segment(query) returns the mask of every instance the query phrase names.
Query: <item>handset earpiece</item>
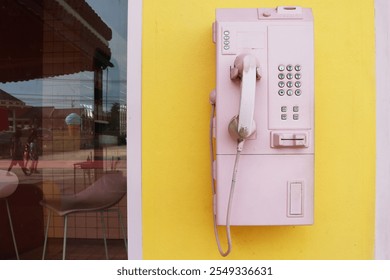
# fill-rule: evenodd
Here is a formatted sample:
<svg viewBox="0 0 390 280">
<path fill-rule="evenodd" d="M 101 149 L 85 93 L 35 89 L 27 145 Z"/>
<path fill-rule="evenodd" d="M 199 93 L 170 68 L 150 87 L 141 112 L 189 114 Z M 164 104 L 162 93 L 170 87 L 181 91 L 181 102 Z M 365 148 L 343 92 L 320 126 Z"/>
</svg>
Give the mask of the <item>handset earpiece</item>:
<svg viewBox="0 0 390 280">
<path fill-rule="evenodd" d="M 260 80 L 260 76 L 258 72 L 258 63 L 256 57 L 251 54 L 243 54 L 236 57 L 233 68 L 231 68 L 231 74 L 230 72 L 231 79 L 241 79 L 241 91 L 239 113 L 237 116 L 233 117 L 229 124 L 229 133 L 240 141 L 247 139 L 256 131 L 256 125 L 254 119 L 255 96 L 256 90 L 256 80 Z"/>
</svg>

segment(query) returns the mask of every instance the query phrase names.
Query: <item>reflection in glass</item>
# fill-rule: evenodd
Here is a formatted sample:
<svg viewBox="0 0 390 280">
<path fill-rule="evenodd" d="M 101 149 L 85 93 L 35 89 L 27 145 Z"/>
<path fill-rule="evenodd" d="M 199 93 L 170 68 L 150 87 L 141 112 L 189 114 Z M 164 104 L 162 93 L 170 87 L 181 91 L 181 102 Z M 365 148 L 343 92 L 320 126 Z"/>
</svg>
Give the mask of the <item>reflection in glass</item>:
<svg viewBox="0 0 390 280">
<path fill-rule="evenodd" d="M 106 182 L 105 177 L 116 173 L 126 179 L 126 88 L 127 0 L 13 0 L 0 0 L 2 42 L 0 57 L 0 157 L 1 169 L 15 173 L 19 180 L 18 190 L 9 198 L 11 212 L 17 206 L 19 211 L 12 215 L 16 241 L 21 259 L 41 259 L 46 227 L 49 212 L 39 204 L 48 200 L 67 201 L 93 188 L 98 183 Z M 67 259 L 102 259 L 106 257 L 102 238 L 105 232 L 108 240 L 108 252 L 111 259 L 127 259 L 126 251 L 123 245 L 121 226 L 116 213 L 104 212 L 102 218 L 94 212 L 82 212 L 71 215 L 67 218 Z M 55 214 L 49 226 L 46 259 L 60 259 L 64 232 L 64 218 Z M 0 259 L 15 259 L 15 251 L 2 224 L 7 220 L 4 204 L 0 199 L 0 236 L 6 236 L 4 240 L 0 240 Z M 12 165 L 12 148 L 16 133 L 21 143 L 18 165 Z M 126 197 L 110 208 L 120 210 L 126 223 Z M 116 191 L 105 185 L 104 191 Z M 101 225 L 102 219 L 107 227 L 106 232 Z M 85 250 L 76 250 L 84 245 Z"/>
</svg>

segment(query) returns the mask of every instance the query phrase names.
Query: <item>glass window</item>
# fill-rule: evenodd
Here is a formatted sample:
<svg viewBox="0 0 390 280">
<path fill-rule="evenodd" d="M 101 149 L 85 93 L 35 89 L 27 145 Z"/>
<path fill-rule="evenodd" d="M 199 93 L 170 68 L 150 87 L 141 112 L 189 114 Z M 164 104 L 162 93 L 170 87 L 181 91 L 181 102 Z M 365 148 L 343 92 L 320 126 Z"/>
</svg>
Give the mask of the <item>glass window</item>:
<svg viewBox="0 0 390 280">
<path fill-rule="evenodd" d="M 28 0 L 24 1 L 1 1 L 0 11 L 2 15 L 0 25 L 2 35 L 0 61 L 0 148 L 1 176 L 17 180 L 17 189 L 1 198 L 2 191 L 6 186 L 0 184 L 0 236 L 5 236 L 4 242 L 0 240 L 0 259 L 14 259 L 18 256 L 22 259 L 41 259 L 47 230 L 47 241 L 45 259 L 106 259 L 103 237 L 107 238 L 108 258 L 113 259 L 127 259 L 127 252 L 123 234 L 127 237 L 126 212 L 126 130 L 127 0 Z M 3 201 L 8 200 L 14 235 L 7 223 L 7 207 Z M 65 256 L 62 255 L 65 230 L 67 239 Z M 48 228 L 49 213 L 52 213 Z M 12 240 L 13 234 L 17 251 Z"/>
</svg>

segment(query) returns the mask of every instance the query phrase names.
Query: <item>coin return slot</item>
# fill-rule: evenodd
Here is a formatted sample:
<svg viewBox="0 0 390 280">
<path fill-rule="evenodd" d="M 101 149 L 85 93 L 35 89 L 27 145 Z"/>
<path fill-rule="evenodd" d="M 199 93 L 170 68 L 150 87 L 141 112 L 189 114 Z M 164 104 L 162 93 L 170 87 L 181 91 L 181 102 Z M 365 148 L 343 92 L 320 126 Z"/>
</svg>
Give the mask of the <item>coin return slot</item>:
<svg viewBox="0 0 390 280">
<path fill-rule="evenodd" d="M 271 132 L 271 147 L 275 148 L 292 147 L 308 147 L 308 135 L 306 132 L 298 133 L 291 133 L 275 132 Z"/>
</svg>

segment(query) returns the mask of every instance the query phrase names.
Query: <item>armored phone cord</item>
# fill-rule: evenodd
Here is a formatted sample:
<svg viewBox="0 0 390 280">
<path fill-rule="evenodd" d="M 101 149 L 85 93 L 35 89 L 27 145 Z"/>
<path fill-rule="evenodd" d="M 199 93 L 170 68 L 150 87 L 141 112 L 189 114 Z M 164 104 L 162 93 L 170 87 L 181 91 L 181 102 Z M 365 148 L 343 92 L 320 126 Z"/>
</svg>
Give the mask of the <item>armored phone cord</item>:
<svg viewBox="0 0 390 280">
<path fill-rule="evenodd" d="M 231 252 L 232 248 L 231 232 L 230 229 L 231 211 L 233 202 L 236 179 L 238 168 L 240 156 L 244 144 L 244 140 L 238 140 L 237 149 L 233 171 L 231 184 L 228 204 L 226 218 L 226 235 L 228 248 L 225 252 L 221 245 L 217 227 L 216 214 L 216 187 L 214 177 L 214 153 L 213 135 L 214 121 L 215 107 L 215 103 L 211 103 L 212 107 L 210 121 L 210 131 L 209 138 L 210 148 L 211 172 L 211 176 L 213 199 L 213 214 L 214 232 L 219 252 L 220 252 L 221 256 L 226 257 Z"/>
</svg>

